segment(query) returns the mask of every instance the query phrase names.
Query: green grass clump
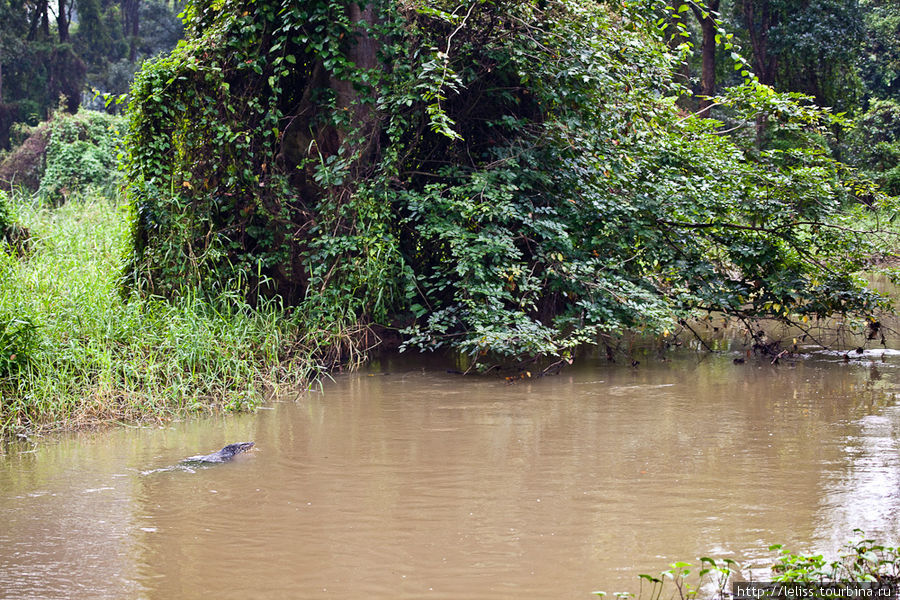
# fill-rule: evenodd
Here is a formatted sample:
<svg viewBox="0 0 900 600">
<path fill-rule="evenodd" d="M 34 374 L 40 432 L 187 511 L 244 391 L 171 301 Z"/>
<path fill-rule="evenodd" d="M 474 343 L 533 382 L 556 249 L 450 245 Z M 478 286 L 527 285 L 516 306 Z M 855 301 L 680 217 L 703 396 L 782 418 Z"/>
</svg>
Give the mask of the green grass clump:
<svg viewBox="0 0 900 600">
<path fill-rule="evenodd" d="M 29 246 L 29 233 L 27 229 L 22 227 L 18 220 L 18 216 L 12 201 L 7 193 L 0 189 L 0 252 L 6 252 L 15 253 L 20 255 L 26 252 Z"/>
<path fill-rule="evenodd" d="M 42 431 L 120 420 L 166 419 L 189 412 L 253 408 L 273 386 L 298 384 L 307 380 L 316 368 L 312 350 L 303 353 L 298 326 L 287 317 L 277 301 L 262 302 L 251 308 L 237 291 L 211 299 L 188 294 L 169 301 L 122 292 L 120 281 L 124 256 L 128 253 L 130 213 L 114 201 L 89 193 L 55 209 L 26 198 L 16 197 L 18 218 L 31 232 L 32 250 L 25 256 L 0 251 L 0 437 L 19 431 Z"/>
</svg>

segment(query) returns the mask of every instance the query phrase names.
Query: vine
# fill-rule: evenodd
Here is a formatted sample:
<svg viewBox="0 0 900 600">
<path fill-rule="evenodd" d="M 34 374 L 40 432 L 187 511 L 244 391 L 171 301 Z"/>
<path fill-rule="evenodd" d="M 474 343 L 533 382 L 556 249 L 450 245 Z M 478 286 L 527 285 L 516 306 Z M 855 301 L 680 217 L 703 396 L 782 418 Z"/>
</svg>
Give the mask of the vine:
<svg viewBox="0 0 900 600">
<path fill-rule="evenodd" d="M 192 37 L 169 56 L 146 65 L 133 86 L 129 133 L 129 193 L 136 210 L 132 281 L 151 292 L 174 295 L 187 286 L 214 290 L 228 279 L 240 279 L 248 295 L 281 295 L 307 324 L 384 325 L 402 329 L 407 347 L 454 347 L 471 356 L 568 358 L 575 347 L 630 328 L 663 332 L 687 316 L 706 310 L 800 322 L 837 313 L 873 314 L 884 302 L 853 276 L 868 241 L 844 227 L 843 211 L 853 200 L 846 169 L 826 156 L 816 140 L 830 116 L 759 84 L 748 71 L 746 84 L 721 98 L 745 124 L 765 113 L 784 142 L 766 153 L 723 130 L 716 122 L 682 115 L 674 102 L 683 89 L 672 81 L 677 58 L 665 45 L 656 3 L 601 6 L 586 0 L 472 0 L 462 4 L 434 0 L 359 2 L 227 0 L 194 4 L 185 12 Z"/>
</svg>

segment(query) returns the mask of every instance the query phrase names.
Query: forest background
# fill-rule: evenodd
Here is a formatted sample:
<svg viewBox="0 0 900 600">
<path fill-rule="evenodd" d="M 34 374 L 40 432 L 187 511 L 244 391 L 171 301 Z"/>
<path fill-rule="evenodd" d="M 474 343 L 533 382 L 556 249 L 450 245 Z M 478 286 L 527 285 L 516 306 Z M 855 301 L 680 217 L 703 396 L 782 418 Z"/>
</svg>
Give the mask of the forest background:
<svg viewBox="0 0 900 600">
<path fill-rule="evenodd" d="M 692 47 L 682 73 L 695 93 L 710 96 L 738 81 L 730 52 L 740 53 L 762 82 L 780 91 L 808 93 L 818 104 L 857 119 L 855 131 L 833 147 L 840 159 L 868 171 L 893 194 L 900 193 L 897 141 L 900 116 L 900 4 L 891 0 L 710 0 L 707 4 L 677 0 L 670 4 L 689 40 L 678 35 L 670 41 L 674 48 L 684 41 Z M 180 15 L 184 3 L 152 0 L 3 0 L 0 4 L 0 151 L 10 149 L 12 143 L 23 141 L 9 137 L 14 124 L 38 125 L 62 102 L 71 113 L 79 106 L 118 111 L 121 104 L 105 104 L 103 95 L 125 95 L 142 61 L 172 49 L 185 33 Z M 721 28 L 734 35 L 732 47 L 725 50 L 720 39 Z"/>
</svg>

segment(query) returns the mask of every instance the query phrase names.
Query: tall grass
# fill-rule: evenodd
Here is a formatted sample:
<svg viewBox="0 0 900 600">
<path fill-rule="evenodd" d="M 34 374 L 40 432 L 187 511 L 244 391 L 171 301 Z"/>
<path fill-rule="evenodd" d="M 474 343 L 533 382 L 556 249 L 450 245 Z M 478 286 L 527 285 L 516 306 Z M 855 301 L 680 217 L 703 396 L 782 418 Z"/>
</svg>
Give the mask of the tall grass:
<svg viewBox="0 0 900 600">
<path fill-rule="evenodd" d="M 260 403 L 274 386 L 303 384 L 316 375 L 315 348 L 302 344 L 298 326 L 288 318 L 277 301 L 262 302 L 251 308 L 236 291 L 213 299 L 187 295 L 170 301 L 123 294 L 119 281 L 129 242 L 129 212 L 111 200 L 88 194 L 53 210 L 20 196 L 15 199 L 19 221 L 32 232 L 32 253 L 22 258 L 0 250 L 0 346 L 6 344 L 7 369 L 0 369 L 0 437 L 16 431 L 43 431 L 118 420 L 166 419 L 189 412 L 246 409 Z M 5 327 L 12 332 L 10 323 L 29 324 L 30 342 L 2 334 Z"/>
</svg>

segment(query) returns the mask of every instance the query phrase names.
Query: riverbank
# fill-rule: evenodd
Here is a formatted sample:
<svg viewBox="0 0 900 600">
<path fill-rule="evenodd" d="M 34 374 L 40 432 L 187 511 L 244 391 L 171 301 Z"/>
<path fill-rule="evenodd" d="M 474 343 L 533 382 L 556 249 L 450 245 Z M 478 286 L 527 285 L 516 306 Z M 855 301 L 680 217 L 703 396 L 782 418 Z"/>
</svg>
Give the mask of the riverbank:
<svg viewBox="0 0 900 600">
<path fill-rule="evenodd" d="M 302 318 L 273 301 L 248 305 L 238 285 L 222 282 L 223 292 L 216 298 L 186 295 L 171 301 L 122 292 L 123 265 L 130 252 L 131 213 L 125 203 L 90 192 L 54 209 L 22 193 L 9 198 L 17 223 L 31 232 L 24 257 L 13 251 L 0 253 L 0 438 L 90 427 L 113 422 L 166 421 L 187 415 L 253 409 L 282 386 L 306 386 L 334 364 L 364 361 L 367 347 L 377 343 L 371 331 L 306 315 Z M 866 213 L 856 215 L 864 222 Z"/>
<path fill-rule="evenodd" d="M 276 302 L 247 305 L 235 289 L 212 299 L 187 295 L 170 302 L 122 292 L 120 279 L 129 241 L 130 215 L 124 203 L 88 193 L 53 210 L 22 195 L 11 199 L 19 223 L 31 232 L 31 250 L 23 257 L 0 251 L 0 437 L 79 428 L 117 421 L 167 420 L 188 414 L 250 409 L 262 402 L 266 394 L 282 386 L 305 384 L 315 377 L 318 367 L 310 352 L 304 352 L 301 331 Z"/>
</svg>

